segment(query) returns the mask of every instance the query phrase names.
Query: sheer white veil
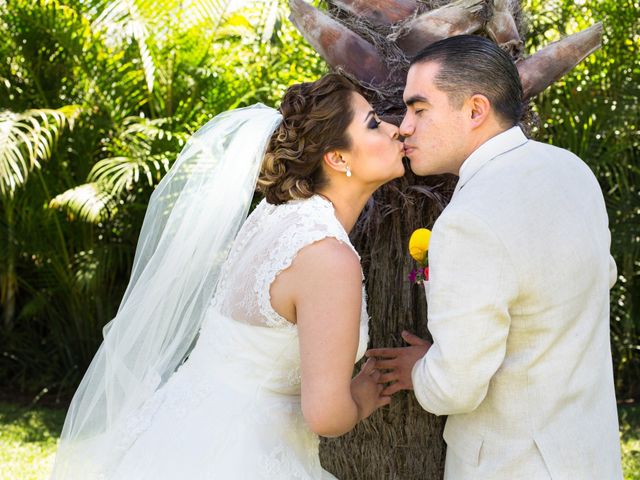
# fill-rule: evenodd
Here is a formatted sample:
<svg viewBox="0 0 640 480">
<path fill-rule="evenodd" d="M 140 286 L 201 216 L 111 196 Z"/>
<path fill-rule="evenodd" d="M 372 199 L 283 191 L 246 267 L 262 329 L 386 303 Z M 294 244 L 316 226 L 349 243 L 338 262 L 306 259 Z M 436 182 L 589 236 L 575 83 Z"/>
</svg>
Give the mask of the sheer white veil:
<svg viewBox="0 0 640 480">
<path fill-rule="evenodd" d="M 125 420 L 137 411 L 169 377 L 181 363 L 193 345 L 207 308 L 213 298 L 221 269 L 236 235 L 247 215 L 267 143 L 282 117 L 276 110 L 258 104 L 253 106 L 223 113 L 211 120 L 192 136 L 169 171 L 152 194 L 139 238 L 130 280 L 116 316 L 104 329 L 104 340 L 87 371 L 73 399 L 65 421 L 51 479 L 60 480 L 102 478 L 116 465 L 123 452 L 116 448 Z"/>
</svg>

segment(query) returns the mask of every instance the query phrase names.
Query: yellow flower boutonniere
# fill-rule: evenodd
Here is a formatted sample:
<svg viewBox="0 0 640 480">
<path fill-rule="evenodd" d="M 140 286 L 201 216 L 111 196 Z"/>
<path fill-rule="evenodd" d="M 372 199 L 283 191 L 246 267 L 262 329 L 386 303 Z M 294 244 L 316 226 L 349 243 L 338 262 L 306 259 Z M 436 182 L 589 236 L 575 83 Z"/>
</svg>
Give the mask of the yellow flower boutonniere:
<svg viewBox="0 0 640 480">
<path fill-rule="evenodd" d="M 424 228 L 419 228 L 412 233 L 409 242 L 409 253 L 413 259 L 417 262 L 417 267 L 412 270 L 408 277 L 411 282 L 420 284 L 421 282 L 429 280 L 428 253 L 429 246 L 431 235 L 431 230 Z"/>
</svg>

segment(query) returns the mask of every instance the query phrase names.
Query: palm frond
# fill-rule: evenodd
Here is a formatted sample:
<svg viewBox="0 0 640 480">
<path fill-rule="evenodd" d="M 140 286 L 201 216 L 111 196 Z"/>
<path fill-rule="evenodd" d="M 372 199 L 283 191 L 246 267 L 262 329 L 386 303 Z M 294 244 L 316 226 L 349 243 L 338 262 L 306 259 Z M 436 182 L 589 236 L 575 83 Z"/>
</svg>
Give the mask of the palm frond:
<svg viewBox="0 0 640 480">
<path fill-rule="evenodd" d="M 260 21 L 257 29 L 262 43 L 268 43 L 272 37 L 278 21 L 279 21 L 287 17 L 288 11 L 279 0 L 272 0 L 264 3 Z"/>
<path fill-rule="evenodd" d="M 150 142 L 161 140 L 171 141 L 176 140 L 182 146 L 186 140 L 187 136 L 184 132 L 175 132 L 169 128 L 164 128 L 171 125 L 171 119 L 166 118 L 150 119 L 134 116 L 123 119 L 123 124 L 124 128 L 119 138 L 131 148 L 131 145 L 139 145 L 142 141 L 145 145 L 150 146 Z M 148 149 L 145 146 L 144 150 Z"/>
<path fill-rule="evenodd" d="M 188 29 L 194 26 L 203 26 L 208 28 L 211 32 L 215 32 L 219 26 L 225 22 L 231 6 L 234 2 L 231 0 L 193 0 L 182 6 L 181 10 L 185 15 L 181 20 L 183 28 Z"/>
<path fill-rule="evenodd" d="M 245 6 L 235 11 L 226 18 L 224 22 L 219 24 L 216 34 L 217 39 L 236 36 L 241 36 L 245 42 L 262 44 L 266 44 L 270 42 L 279 23 L 282 24 L 288 13 L 287 3 L 282 0 L 266 0 L 258 2 L 250 2 Z"/>
<path fill-rule="evenodd" d="M 153 92 L 159 62 L 153 53 L 164 44 L 172 41 L 172 33 L 186 30 L 198 25 L 206 38 L 208 32 L 212 34 L 224 20 L 231 0 L 193 0 L 189 1 L 167 0 L 116 0 L 108 3 L 92 24 L 92 29 L 105 32 L 108 39 L 113 43 L 119 45 L 132 39 L 137 43 L 149 93 Z"/>
<path fill-rule="evenodd" d="M 106 32 L 106 37 L 115 43 L 120 44 L 130 39 L 134 39 L 138 45 L 146 81 L 149 92 L 153 92 L 156 66 L 150 49 L 149 40 L 156 26 L 156 21 L 166 2 L 154 2 L 142 0 L 118 0 L 108 3 L 107 6 L 92 24 L 92 30 Z"/>
<path fill-rule="evenodd" d="M 121 130 L 112 137 L 104 149 L 106 157 L 147 157 L 161 154 L 165 156 L 168 161 L 173 159 L 176 151 L 184 145 L 188 136 L 186 132 L 173 132 L 173 119 L 167 118 L 149 119 L 137 116 L 131 116 L 124 119 L 121 124 Z"/>
<path fill-rule="evenodd" d="M 81 107 L 74 105 L 69 105 L 56 110 L 50 109 L 35 109 L 20 113 L 8 111 L 0 112 L 0 194 L 4 196 L 11 195 L 17 188 L 25 183 L 31 171 L 41 166 L 41 162 L 48 160 L 51 156 L 56 142 L 65 127 L 72 128 L 74 119 L 81 113 Z"/>
<path fill-rule="evenodd" d="M 83 207 L 81 217 L 86 221 L 97 222 L 113 214 L 112 202 L 131 191 L 141 182 L 151 186 L 157 184 L 168 170 L 178 150 L 185 143 L 187 134 L 182 132 L 177 133 L 170 130 L 171 120 L 163 118 L 151 120 L 139 117 L 128 117 L 123 122 L 123 129 L 115 136 L 104 150 L 111 155 L 98 161 L 89 172 L 87 183 L 74 193 L 75 189 L 65 192 L 56 205 L 74 209 L 79 213 Z M 68 203 L 67 199 L 74 201 Z"/>
<path fill-rule="evenodd" d="M 158 182 L 164 173 L 169 170 L 170 162 L 166 155 L 161 154 L 147 157 L 115 157 L 103 159 L 95 164 L 89 175 L 89 181 L 101 183 L 107 187 L 111 195 L 118 196 L 130 190 L 143 179 L 151 186 Z"/>
<path fill-rule="evenodd" d="M 81 185 L 63 192 L 52 199 L 49 204 L 49 208 L 66 211 L 72 218 L 76 217 L 79 219 L 90 223 L 97 224 L 110 218 L 115 214 L 117 210 L 114 198 L 105 187 L 96 182 Z"/>
</svg>

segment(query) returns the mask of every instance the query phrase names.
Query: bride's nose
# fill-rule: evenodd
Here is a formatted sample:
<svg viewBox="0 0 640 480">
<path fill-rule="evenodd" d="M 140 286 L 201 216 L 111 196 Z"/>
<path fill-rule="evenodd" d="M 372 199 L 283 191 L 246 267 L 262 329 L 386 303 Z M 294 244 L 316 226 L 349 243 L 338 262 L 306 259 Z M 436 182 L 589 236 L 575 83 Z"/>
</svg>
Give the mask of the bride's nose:
<svg viewBox="0 0 640 480">
<path fill-rule="evenodd" d="M 391 123 L 387 122 L 384 122 L 390 131 L 392 141 L 393 140 L 398 140 L 399 138 L 399 128 L 395 125 Z"/>
<path fill-rule="evenodd" d="M 391 125 L 392 129 L 392 139 L 395 140 L 399 140 L 399 129 L 397 126 L 393 125 Z"/>
</svg>

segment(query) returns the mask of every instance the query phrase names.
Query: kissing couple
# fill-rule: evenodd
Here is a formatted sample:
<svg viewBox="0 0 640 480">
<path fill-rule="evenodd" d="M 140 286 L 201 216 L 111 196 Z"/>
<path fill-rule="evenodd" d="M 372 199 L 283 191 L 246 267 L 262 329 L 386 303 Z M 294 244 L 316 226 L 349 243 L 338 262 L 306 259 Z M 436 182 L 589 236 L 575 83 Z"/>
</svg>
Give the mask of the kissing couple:
<svg viewBox="0 0 640 480">
<path fill-rule="evenodd" d="M 319 436 L 340 436 L 390 401 L 395 392 L 410 388 L 425 411 L 449 416 L 443 433 L 447 446 L 445 478 L 453 480 L 622 479 L 609 330 L 609 290 L 616 280 L 605 204 L 596 177 L 580 159 L 568 151 L 528 139 L 519 127 L 524 98 L 518 72 L 509 56 L 489 40 L 465 34 L 434 43 L 412 58 L 403 98 L 408 110 L 399 128 L 381 120 L 353 81 L 331 72 L 315 82 L 292 85 L 277 110 L 257 105 L 220 114 L 195 133 L 152 195 L 140 235 L 129 285 L 115 318 L 104 328 L 104 339 L 74 397 L 65 422 L 51 479 L 59 480 L 334 479 L 318 461 Z M 433 227 L 429 256 L 428 326 L 433 343 L 403 332 L 408 347 L 368 349 L 368 319 L 361 261 L 348 236 L 374 190 L 403 174 L 405 155 L 416 175 L 456 174 L 459 178 L 453 197 Z M 255 188 L 265 196 L 247 218 Z M 368 358 L 357 375 L 352 375 L 354 364 L 366 354 Z"/>
</svg>

